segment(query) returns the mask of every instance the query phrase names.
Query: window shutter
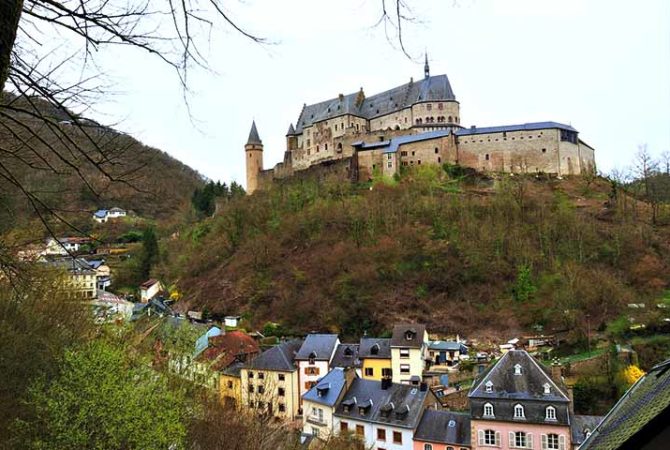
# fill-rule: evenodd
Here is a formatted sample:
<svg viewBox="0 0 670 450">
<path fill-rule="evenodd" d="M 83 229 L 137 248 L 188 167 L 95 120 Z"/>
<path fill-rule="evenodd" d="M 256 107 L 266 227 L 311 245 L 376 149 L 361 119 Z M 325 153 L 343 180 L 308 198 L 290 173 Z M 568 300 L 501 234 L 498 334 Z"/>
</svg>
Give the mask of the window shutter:
<svg viewBox="0 0 670 450">
<path fill-rule="evenodd" d="M 514 447 L 515 441 L 514 436 L 515 438 L 515 433 L 513 432 L 509 432 L 509 441 L 508 445 L 510 448 Z"/>
<path fill-rule="evenodd" d="M 499 431 L 496 431 L 495 434 L 495 442 L 497 446 L 500 446 L 501 444 L 501 435 Z"/>
<path fill-rule="evenodd" d="M 566 443 L 565 440 L 565 435 L 559 435 L 559 450 L 565 450 Z"/>
<path fill-rule="evenodd" d="M 548 444 L 548 438 L 546 434 L 542 434 L 541 437 L 541 446 L 542 450 L 547 450 Z"/>
<path fill-rule="evenodd" d="M 533 434 L 531 433 L 527 433 L 527 448 L 532 449 L 534 448 L 533 438 Z"/>
<path fill-rule="evenodd" d="M 484 445 L 484 431 L 482 430 L 478 430 L 478 442 L 480 446 L 483 445 Z"/>
</svg>

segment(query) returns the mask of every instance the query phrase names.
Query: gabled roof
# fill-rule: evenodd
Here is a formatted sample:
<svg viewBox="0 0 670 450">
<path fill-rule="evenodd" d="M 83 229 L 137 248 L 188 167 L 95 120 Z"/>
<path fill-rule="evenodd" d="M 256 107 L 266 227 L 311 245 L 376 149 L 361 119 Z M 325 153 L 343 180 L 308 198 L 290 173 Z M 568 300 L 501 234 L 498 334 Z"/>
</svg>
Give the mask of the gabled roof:
<svg viewBox="0 0 670 450">
<path fill-rule="evenodd" d="M 417 102 L 432 101 L 455 101 L 455 97 L 447 76 L 443 74 L 426 78 L 416 82 L 412 81 L 383 92 L 367 97 L 362 96 L 362 91 L 340 96 L 318 103 L 304 106 L 296 125 L 296 134 L 302 133 L 304 128 L 311 126 L 313 123 L 347 114 L 353 115 L 368 119 L 392 113 L 408 107 Z"/>
<path fill-rule="evenodd" d="M 107 215 L 108 211 L 104 209 L 102 209 L 94 212 L 94 216 L 100 218 L 105 218 Z"/>
<path fill-rule="evenodd" d="M 149 279 L 140 285 L 140 288 L 143 289 L 147 289 L 159 282 L 157 279 Z"/>
<path fill-rule="evenodd" d="M 360 339 L 359 354 L 359 359 L 364 359 L 368 358 L 377 359 L 391 359 L 391 351 L 390 347 L 391 343 L 391 338 L 373 338 L 365 337 Z M 373 353 L 373 346 L 378 349 L 377 354 Z"/>
<path fill-rule="evenodd" d="M 307 360 L 312 358 L 318 361 L 330 361 L 334 351 L 339 342 L 338 334 L 308 334 L 295 359 L 298 360 Z"/>
<path fill-rule="evenodd" d="M 470 446 L 470 414 L 439 410 L 426 410 L 424 413 L 414 435 L 414 439 L 428 442 L 450 444 L 458 446 Z"/>
<path fill-rule="evenodd" d="M 290 341 L 284 342 L 265 351 L 248 364 L 247 368 L 251 369 L 268 370 L 291 372 L 297 369 L 296 365 L 294 364 L 295 356 L 302 345 L 303 341 L 299 339 L 295 339 Z"/>
<path fill-rule="evenodd" d="M 247 144 L 262 144 L 262 142 L 259 136 L 256 126 L 255 121 L 252 121 L 252 125 L 251 128 L 247 142 Z"/>
<path fill-rule="evenodd" d="M 431 350 L 454 351 L 467 350 L 467 346 L 461 342 L 451 341 L 430 341 L 428 347 Z"/>
<path fill-rule="evenodd" d="M 393 383 L 389 383 L 388 389 L 382 389 L 382 382 L 378 381 L 355 378 L 342 400 L 337 406 L 334 414 L 339 417 L 360 421 L 378 423 L 396 427 L 415 429 L 422 414 L 424 401 L 429 391 L 422 391 L 416 386 Z M 364 414 L 360 414 L 359 406 L 366 406 Z M 344 404 L 350 404 L 349 412 L 344 411 Z M 383 410 L 391 411 L 385 414 Z"/>
<path fill-rule="evenodd" d="M 211 362 L 213 370 L 221 370 L 228 367 L 234 362 L 244 360 L 249 357 L 260 352 L 260 347 L 256 341 L 245 333 L 240 331 L 231 331 L 208 339 L 208 348 L 203 351 L 200 357 Z"/>
<path fill-rule="evenodd" d="M 642 448 L 641 443 L 650 438 L 658 435 L 659 429 L 668 428 L 670 412 L 670 359 L 653 368 L 630 388 L 605 417 L 600 424 L 585 441 L 580 448 L 586 450 L 596 449 L 601 450 Z M 654 427 L 655 431 L 646 431 Z"/>
<path fill-rule="evenodd" d="M 458 136 L 462 136 L 482 134 L 521 131 L 531 131 L 549 129 L 561 129 L 569 131 L 578 132 L 572 126 L 550 121 L 543 122 L 539 122 L 511 125 L 486 127 L 478 128 L 480 127 L 463 128 L 456 130 L 455 133 Z"/>
<path fill-rule="evenodd" d="M 571 440 L 573 445 L 579 445 L 583 443 L 589 433 L 590 434 L 602 420 L 604 416 L 577 415 L 573 415 L 570 425 L 571 431 Z"/>
<path fill-rule="evenodd" d="M 391 347 L 400 347 L 421 348 L 423 344 L 424 335 L 426 331 L 425 325 L 417 324 L 399 324 L 394 326 L 391 341 Z"/>
<path fill-rule="evenodd" d="M 345 371 L 341 368 L 334 368 L 318 381 L 317 384 L 303 395 L 303 400 L 309 401 L 320 404 L 332 407 L 336 404 L 339 397 L 342 392 L 346 387 Z"/>
<path fill-rule="evenodd" d="M 563 390 L 563 386 L 559 387 L 551 378 L 547 369 L 542 366 L 529 354 L 524 350 L 510 350 L 501 357 L 492 367 L 476 380 L 468 395 L 469 398 L 490 399 L 535 400 L 546 402 L 555 402 L 568 403 L 569 399 Z M 550 394 L 544 394 L 544 384 L 550 384 Z M 491 382 L 492 392 L 486 392 L 486 386 L 487 382 Z M 518 364 L 521 369 L 521 375 L 515 375 L 515 368 Z"/>
<path fill-rule="evenodd" d="M 339 367 L 343 368 L 350 367 L 360 367 L 359 352 L 359 344 L 344 344 L 340 343 L 336 349 L 330 364 L 331 367 Z"/>
</svg>

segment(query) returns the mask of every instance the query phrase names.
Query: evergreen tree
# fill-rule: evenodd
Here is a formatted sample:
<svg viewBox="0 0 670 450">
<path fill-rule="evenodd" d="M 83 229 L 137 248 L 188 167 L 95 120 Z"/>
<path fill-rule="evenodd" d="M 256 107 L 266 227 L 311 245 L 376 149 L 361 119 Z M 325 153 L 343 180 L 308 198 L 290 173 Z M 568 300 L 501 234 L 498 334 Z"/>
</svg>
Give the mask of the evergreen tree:
<svg viewBox="0 0 670 450">
<path fill-rule="evenodd" d="M 142 276 L 142 279 L 146 280 L 150 275 L 152 266 L 157 262 L 159 255 L 158 241 L 153 227 L 149 227 L 144 231 L 142 240 L 143 244 L 140 266 L 140 272 Z"/>
</svg>

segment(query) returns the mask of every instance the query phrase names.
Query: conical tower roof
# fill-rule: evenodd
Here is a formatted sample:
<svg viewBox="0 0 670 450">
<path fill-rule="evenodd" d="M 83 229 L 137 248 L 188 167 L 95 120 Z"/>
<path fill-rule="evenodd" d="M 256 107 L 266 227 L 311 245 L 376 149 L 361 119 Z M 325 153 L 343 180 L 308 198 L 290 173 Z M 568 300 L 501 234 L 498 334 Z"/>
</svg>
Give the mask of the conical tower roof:
<svg viewBox="0 0 670 450">
<path fill-rule="evenodd" d="M 291 136 L 295 134 L 295 129 L 292 123 L 291 123 L 287 132 L 287 136 Z"/>
<path fill-rule="evenodd" d="M 247 145 L 252 144 L 258 144 L 262 145 L 262 142 L 260 138 L 256 127 L 255 121 L 256 120 L 252 121 L 252 126 L 249 135 L 247 143 Z"/>
</svg>

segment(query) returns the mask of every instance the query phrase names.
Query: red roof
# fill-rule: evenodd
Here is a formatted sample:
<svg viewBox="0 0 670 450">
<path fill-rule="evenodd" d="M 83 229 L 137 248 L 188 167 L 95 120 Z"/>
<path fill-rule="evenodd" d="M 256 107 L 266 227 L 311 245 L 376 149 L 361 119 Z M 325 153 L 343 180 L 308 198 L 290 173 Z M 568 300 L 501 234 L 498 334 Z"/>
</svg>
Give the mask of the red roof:
<svg viewBox="0 0 670 450">
<path fill-rule="evenodd" d="M 224 369 L 237 360 L 246 360 L 255 354 L 260 353 L 260 348 L 258 344 L 252 337 L 241 331 L 231 331 L 218 336 L 209 338 L 209 347 L 201 354 L 201 358 L 212 362 L 212 368 L 216 370 Z"/>
<path fill-rule="evenodd" d="M 140 285 L 140 288 L 144 288 L 145 289 L 150 287 L 155 284 L 159 282 L 158 280 L 154 279 L 149 279 Z"/>
</svg>

